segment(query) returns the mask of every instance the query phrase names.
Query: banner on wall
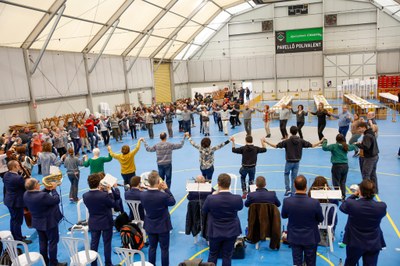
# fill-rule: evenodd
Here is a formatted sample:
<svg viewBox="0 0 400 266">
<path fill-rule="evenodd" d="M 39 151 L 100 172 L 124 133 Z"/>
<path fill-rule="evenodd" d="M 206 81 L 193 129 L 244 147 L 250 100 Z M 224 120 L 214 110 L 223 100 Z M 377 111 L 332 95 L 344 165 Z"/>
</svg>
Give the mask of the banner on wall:
<svg viewBox="0 0 400 266">
<path fill-rule="evenodd" d="M 307 29 L 303 29 L 282 31 L 275 31 L 276 54 L 285 53 L 307 52 L 309 51 L 322 51 L 323 45 L 323 33 L 322 28 L 311 28 Z"/>
</svg>

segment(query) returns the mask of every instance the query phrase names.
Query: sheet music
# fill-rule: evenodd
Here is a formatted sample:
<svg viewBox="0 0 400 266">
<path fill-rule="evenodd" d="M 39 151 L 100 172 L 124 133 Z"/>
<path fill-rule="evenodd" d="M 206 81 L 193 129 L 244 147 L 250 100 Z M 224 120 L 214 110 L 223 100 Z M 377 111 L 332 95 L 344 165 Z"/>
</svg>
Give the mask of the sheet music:
<svg viewBox="0 0 400 266">
<path fill-rule="evenodd" d="M 61 171 L 59 167 L 55 166 L 50 166 L 50 172 L 51 176 L 53 174 L 57 175 L 60 174 Z"/>
<path fill-rule="evenodd" d="M 207 183 L 197 183 L 187 182 L 186 187 L 186 191 L 189 192 L 210 192 L 212 191 L 212 187 L 211 183 L 205 182 Z"/>
<path fill-rule="evenodd" d="M 311 197 L 317 199 L 341 199 L 342 196 L 340 188 L 339 190 L 311 190 Z"/>
<path fill-rule="evenodd" d="M 249 186 L 250 188 L 250 192 L 255 192 L 257 188 L 255 184 Z"/>
<path fill-rule="evenodd" d="M 117 178 L 116 178 L 113 176 L 109 174 L 105 174 L 107 175 L 101 180 L 101 183 L 105 183 L 112 187 L 113 186 L 117 183 Z"/>
</svg>

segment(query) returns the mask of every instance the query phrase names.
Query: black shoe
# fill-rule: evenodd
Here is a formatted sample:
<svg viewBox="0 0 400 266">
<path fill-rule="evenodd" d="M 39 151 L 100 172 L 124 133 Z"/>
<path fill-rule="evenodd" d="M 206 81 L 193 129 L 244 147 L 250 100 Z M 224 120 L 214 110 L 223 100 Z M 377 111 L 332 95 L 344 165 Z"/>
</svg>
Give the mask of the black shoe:
<svg viewBox="0 0 400 266">
<path fill-rule="evenodd" d="M 67 263 L 65 262 L 59 262 L 58 261 L 57 266 L 67 266 Z"/>
<path fill-rule="evenodd" d="M 268 138 L 272 137 L 271 136 L 271 134 L 269 134 L 265 137 Z"/>
<path fill-rule="evenodd" d="M 23 239 L 22 242 L 24 242 L 26 244 L 31 244 L 32 242 L 32 240 L 27 239 Z"/>
<path fill-rule="evenodd" d="M 293 193 L 289 190 L 287 190 L 284 195 L 285 196 L 289 196 Z"/>
</svg>

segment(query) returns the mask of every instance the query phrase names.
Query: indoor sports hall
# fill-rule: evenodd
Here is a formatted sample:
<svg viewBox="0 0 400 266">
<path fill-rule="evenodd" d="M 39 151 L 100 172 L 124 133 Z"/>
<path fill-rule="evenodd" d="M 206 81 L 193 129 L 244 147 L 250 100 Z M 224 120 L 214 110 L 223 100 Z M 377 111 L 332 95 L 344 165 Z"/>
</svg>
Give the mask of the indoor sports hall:
<svg viewBox="0 0 400 266">
<path fill-rule="evenodd" d="M 230 142 L 215 152 L 212 187 L 218 190 L 218 174 L 227 173 L 231 176 L 230 192 L 242 196 L 240 172 L 243 156 L 232 152 L 232 137 L 237 147 L 244 146 L 246 135 L 243 114 L 239 114 L 240 125 L 228 125 L 226 134 L 214 119 L 225 104 L 243 111 L 248 106 L 255 110 L 251 115 L 251 133 L 254 145 L 261 147 L 263 139 L 274 145 L 282 141 L 279 115 L 284 104 L 292 108 L 286 128 L 297 125 L 295 112 L 301 104 L 308 113 L 302 129 L 303 138 L 313 144 L 319 142 L 317 116 L 312 114 L 321 102 L 329 114 L 323 134 L 330 145 L 335 143 L 339 128 L 337 116 L 346 105 L 351 117 L 357 114 L 367 121 L 374 117 L 379 155 L 376 172 L 380 190 L 373 200 L 387 203 L 386 215 L 380 223 L 386 245 L 380 252 L 377 265 L 393 266 L 400 265 L 400 206 L 398 198 L 400 182 L 400 1 L 394 0 L 177 0 L 0 0 L 0 134 L 1 153 L 10 156 L 23 140 L 22 133 L 26 127 L 42 136 L 48 127 L 51 135 L 57 135 L 56 128 L 66 128 L 71 123 L 84 124 L 92 113 L 95 118 L 119 116 L 120 141 L 111 127 L 106 131 L 114 134 L 108 141 L 114 153 L 121 153 L 122 145 L 128 145 L 132 151 L 142 137 L 150 147 L 160 142 L 160 134 L 168 131 L 165 119 L 165 109 L 175 110 L 172 117 L 172 135 L 166 142 L 179 143 L 184 140 L 183 147 L 172 152 L 172 176 L 170 190 L 177 203 L 168 208 L 172 225 L 169 243 L 169 265 L 178 265 L 186 260 L 202 259 L 206 263 L 209 255 L 209 242 L 199 235 L 195 237 L 185 234 L 188 207 L 187 186 L 201 173 L 198 150 L 184 136 L 176 110 L 185 105 L 194 112 L 188 123 L 192 141 L 199 145 L 204 137 L 210 138 L 212 146 Z M 78 251 L 90 250 L 91 233 L 70 229 L 80 221 L 88 218 L 83 201 L 70 201 L 70 183 L 65 165 L 61 163 L 62 183 L 55 189 L 60 196 L 59 210 L 64 215 L 59 224 L 58 263 L 71 262 L 70 252 L 63 242 L 64 238 L 79 238 Z M 274 192 L 282 204 L 289 197 L 284 180 L 285 150 L 266 145 L 267 152 L 258 154 L 255 177 L 264 175 L 267 189 Z M 279 250 L 270 249 L 270 238 L 256 245 L 245 241 L 244 258 L 232 258 L 232 265 L 293 265 L 292 247 L 281 241 Z M 344 201 L 338 200 L 336 223 L 330 244 L 318 245 L 315 265 L 345 265 L 346 245 L 342 243 L 348 216 L 339 210 Z M 319 146 L 303 150 L 298 174 L 306 176 L 308 188 L 318 176 L 324 176 L 332 188 L 331 155 Z M 142 142 L 134 160 L 138 177 L 158 168 L 156 153 L 147 151 Z M 350 187 L 361 182 L 360 157 L 349 150 L 346 198 L 353 193 Z M 130 211 L 124 199 L 125 189 L 119 161 L 114 159 L 104 164 L 104 173 L 116 177 L 125 213 Z M 10 211 L 0 194 L 0 238 L 10 236 Z M 28 227 L 24 219 L 21 234 L 33 242 L 26 246 L 29 252 L 40 253 L 39 237 L 36 229 Z M 120 234 L 114 227 L 111 241 L 113 265 L 130 265 L 114 249 L 122 246 Z M 81 199 L 89 191 L 88 180 L 90 168 L 81 166 L 77 197 Z M 205 135 L 200 124 L 202 112 L 197 106 L 204 103 L 209 110 L 209 135 Z M 148 108 L 154 110 L 153 138 L 149 134 L 149 126 L 140 113 Z M 238 211 L 243 238 L 248 231 L 248 207 Z M 108 157 L 108 149 L 100 129 L 96 129 L 100 156 Z M 266 138 L 263 108 L 270 106 L 270 137 Z M 85 154 L 91 159 L 90 140 L 86 147 L 78 151 L 79 160 Z M 142 118 L 131 125 L 121 118 L 133 114 Z M 34 164 L 31 175 L 42 183 L 43 175 L 38 173 L 38 165 Z M 101 238 L 97 253 L 104 263 L 104 246 Z M 288 219 L 281 218 L 281 233 L 287 230 Z M 68 130 L 62 129 L 67 133 L 66 149 L 73 143 Z M 155 265 L 161 265 L 161 252 L 158 246 Z M 148 264 L 149 245 L 141 249 Z M 349 130 L 345 140 L 350 141 L 352 135 Z M 53 153 L 60 160 L 59 149 Z M 34 141 L 29 137 L 26 148 Z M 140 261 L 141 257 L 134 255 L 135 261 Z M 114 219 L 121 213 L 113 212 Z M 134 127 L 136 137 L 130 134 Z M 1 181 L 0 192 L 5 187 Z"/>
</svg>

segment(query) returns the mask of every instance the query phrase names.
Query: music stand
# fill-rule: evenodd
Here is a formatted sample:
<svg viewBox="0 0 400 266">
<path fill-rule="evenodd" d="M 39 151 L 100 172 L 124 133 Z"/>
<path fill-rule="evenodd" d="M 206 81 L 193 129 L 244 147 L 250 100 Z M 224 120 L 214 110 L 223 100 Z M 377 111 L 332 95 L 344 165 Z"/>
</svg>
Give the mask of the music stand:
<svg viewBox="0 0 400 266">
<path fill-rule="evenodd" d="M 211 183 L 205 182 L 207 183 L 203 183 L 189 182 L 189 180 L 186 184 L 186 191 L 189 192 L 210 192 L 212 191 L 212 187 Z"/>
<path fill-rule="evenodd" d="M 340 189 L 334 190 L 327 190 L 324 189 L 320 190 L 311 190 L 310 195 L 311 193 L 311 198 L 318 199 L 327 199 L 325 200 L 334 199 L 342 199 L 342 194 Z"/>
</svg>

